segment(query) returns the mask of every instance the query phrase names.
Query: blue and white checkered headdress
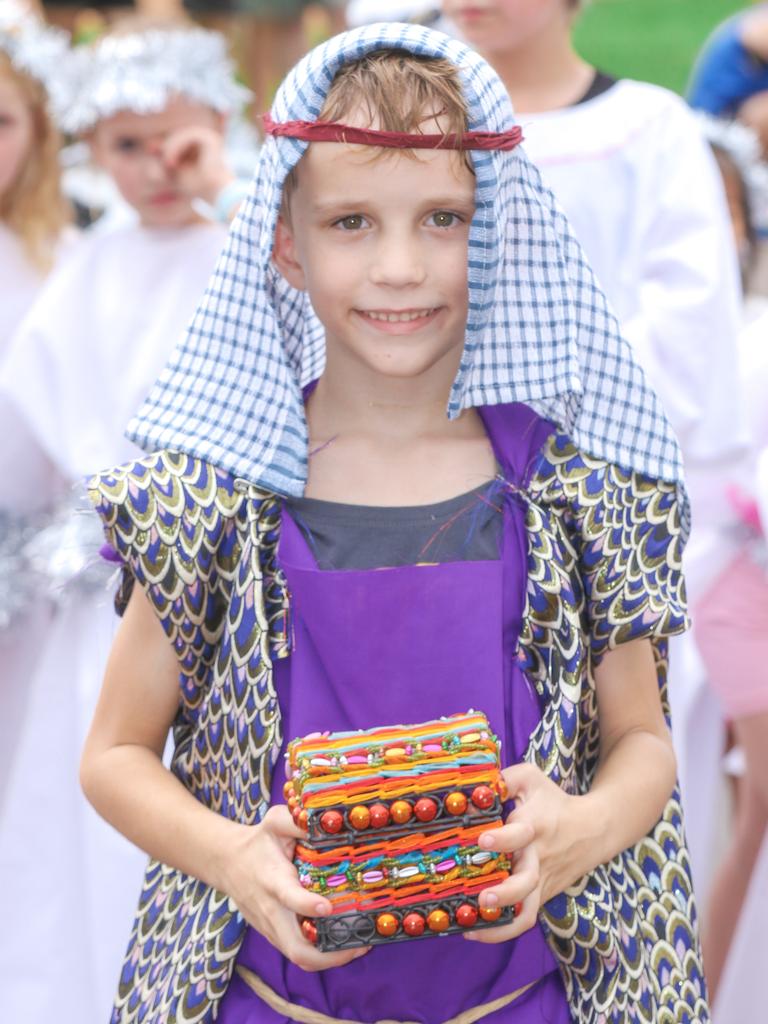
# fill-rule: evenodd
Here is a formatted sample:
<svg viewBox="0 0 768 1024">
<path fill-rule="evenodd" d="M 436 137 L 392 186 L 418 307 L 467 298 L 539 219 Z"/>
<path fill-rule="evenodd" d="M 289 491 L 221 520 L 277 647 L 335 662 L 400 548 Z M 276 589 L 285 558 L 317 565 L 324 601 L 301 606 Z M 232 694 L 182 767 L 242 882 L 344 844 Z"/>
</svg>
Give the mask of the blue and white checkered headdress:
<svg viewBox="0 0 768 1024">
<path fill-rule="evenodd" d="M 476 210 L 469 236 L 469 305 L 465 348 L 447 407 L 450 418 L 469 407 L 522 401 L 556 422 L 587 452 L 654 477 L 680 482 L 682 471 L 679 449 L 655 394 L 650 390 L 560 209 L 521 149 L 471 153 L 476 179 Z M 324 333 L 306 295 L 291 288 L 270 263 L 285 177 L 303 155 L 307 142 L 283 137 L 265 141 L 253 186 L 232 227 L 226 246 L 187 334 L 129 428 L 127 435 L 147 450 L 168 447 L 196 455 L 253 482 L 285 494 L 301 495 L 307 478 L 307 431 L 301 387 L 321 375 L 324 364 Z M 418 55 L 446 58 L 457 67 L 468 106 L 470 129 L 503 133 L 515 126 L 510 102 L 499 78 L 482 58 L 454 38 L 416 26 L 380 24 L 345 33 L 312 50 L 285 79 L 271 111 L 275 122 L 317 120 L 334 75 L 345 64 L 381 48 L 398 48 Z"/>
</svg>

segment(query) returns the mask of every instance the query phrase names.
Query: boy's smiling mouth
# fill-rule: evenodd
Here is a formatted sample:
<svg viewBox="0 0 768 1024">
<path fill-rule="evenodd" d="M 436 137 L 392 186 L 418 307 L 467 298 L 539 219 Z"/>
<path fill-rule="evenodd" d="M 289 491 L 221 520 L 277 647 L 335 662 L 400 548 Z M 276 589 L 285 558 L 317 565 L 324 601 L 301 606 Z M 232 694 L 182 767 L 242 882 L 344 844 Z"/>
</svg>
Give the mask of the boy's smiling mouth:
<svg viewBox="0 0 768 1024">
<path fill-rule="evenodd" d="M 438 311 L 438 307 L 431 308 L 399 310 L 355 310 L 361 317 L 378 325 L 410 325 L 419 326 L 433 317 Z"/>
</svg>

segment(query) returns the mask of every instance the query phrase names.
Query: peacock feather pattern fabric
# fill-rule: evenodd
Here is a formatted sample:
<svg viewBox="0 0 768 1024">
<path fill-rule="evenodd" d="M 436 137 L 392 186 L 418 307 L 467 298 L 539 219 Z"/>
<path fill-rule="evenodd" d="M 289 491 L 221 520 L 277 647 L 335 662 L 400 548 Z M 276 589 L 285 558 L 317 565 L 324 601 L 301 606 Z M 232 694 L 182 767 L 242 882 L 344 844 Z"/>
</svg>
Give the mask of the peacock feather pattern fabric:
<svg viewBox="0 0 768 1024">
<path fill-rule="evenodd" d="M 163 451 L 92 479 L 91 497 L 126 568 L 118 602 L 124 604 L 134 578 L 148 596 L 179 659 L 181 704 L 174 730 L 173 771 L 198 800 L 235 821 L 257 823 L 267 810 L 273 767 L 283 739 L 272 668 L 275 659 L 288 656 L 290 602 L 275 562 L 280 522 L 280 498 L 190 455 Z M 551 434 L 525 493 L 528 551 L 527 602 L 517 656 L 545 708 L 527 756 L 570 793 L 585 792 L 595 773 L 599 744 L 592 668 L 609 648 L 639 637 L 651 637 L 666 713 L 666 638 L 686 628 L 685 596 L 680 567 L 683 541 L 676 487 L 583 454 L 564 434 Z M 658 825 L 637 845 L 584 878 L 542 908 L 542 920 L 565 981 L 572 1016 L 582 1024 L 706 1024 L 709 1020 L 701 960 L 695 933 L 695 909 L 678 792 L 674 792 Z M 150 862 L 120 981 L 112 1024 L 210 1024 L 228 983 L 246 925 L 229 898 L 165 865 Z"/>
</svg>

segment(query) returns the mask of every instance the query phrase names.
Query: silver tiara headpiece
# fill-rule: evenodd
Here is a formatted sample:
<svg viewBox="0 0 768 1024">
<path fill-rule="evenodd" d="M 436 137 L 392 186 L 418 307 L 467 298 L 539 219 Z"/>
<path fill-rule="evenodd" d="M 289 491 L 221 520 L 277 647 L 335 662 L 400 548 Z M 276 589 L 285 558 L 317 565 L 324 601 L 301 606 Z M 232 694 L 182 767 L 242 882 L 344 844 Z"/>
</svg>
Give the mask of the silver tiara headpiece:
<svg viewBox="0 0 768 1024">
<path fill-rule="evenodd" d="M 736 120 L 714 116 L 703 111 L 696 111 L 697 118 L 702 126 L 705 137 L 710 144 L 722 150 L 729 156 L 743 180 L 747 193 L 751 217 L 755 230 L 764 235 L 768 230 L 768 165 L 763 158 L 761 144 L 755 132 L 746 125 Z"/>
<path fill-rule="evenodd" d="M 15 0 L 0 0 L 0 52 L 6 54 L 14 68 L 41 82 L 48 92 L 52 94 L 58 84 L 60 70 L 67 57 L 69 46 L 68 35 L 61 30 L 47 26 L 24 4 Z"/>
<path fill-rule="evenodd" d="M 71 54 L 68 75 L 68 88 L 63 89 L 57 102 L 60 120 L 66 130 L 74 134 L 90 130 L 101 120 L 123 111 L 146 114 L 160 112 L 174 96 L 181 96 L 226 114 L 239 110 L 251 97 L 251 93 L 235 81 L 235 66 L 228 54 L 226 41 L 221 34 L 200 28 L 151 29 L 140 33 L 106 37 L 94 47 L 76 48 Z"/>
</svg>

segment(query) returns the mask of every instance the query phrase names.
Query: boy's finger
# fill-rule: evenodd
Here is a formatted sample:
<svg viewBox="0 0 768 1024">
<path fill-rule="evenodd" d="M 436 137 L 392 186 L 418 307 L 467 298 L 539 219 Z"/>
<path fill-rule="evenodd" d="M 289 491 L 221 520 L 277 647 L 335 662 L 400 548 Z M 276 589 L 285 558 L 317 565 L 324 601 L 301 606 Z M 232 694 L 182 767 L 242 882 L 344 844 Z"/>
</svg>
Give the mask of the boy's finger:
<svg viewBox="0 0 768 1024">
<path fill-rule="evenodd" d="M 539 771 L 535 766 L 526 762 L 522 762 L 508 766 L 502 770 L 502 775 L 506 784 L 510 799 L 519 798 L 524 792 L 533 779 Z"/>
<path fill-rule="evenodd" d="M 539 883 L 539 872 L 534 869 L 516 871 L 504 881 L 483 891 L 479 899 L 483 907 L 499 907 L 513 906 L 522 902 L 536 889 Z"/>
<path fill-rule="evenodd" d="M 273 932 L 266 937 L 291 961 L 306 971 L 318 971 L 344 965 L 368 952 L 371 947 L 366 947 L 330 952 L 321 952 L 302 932 L 299 917 L 288 914 L 279 913 L 272 922 Z"/>
<path fill-rule="evenodd" d="M 514 906 L 520 903 L 525 903 L 538 888 L 541 876 L 539 859 L 535 847 L 531 845 L 524 848 L 517 859 L 513 873 L 501 883 L 483 890 L 480 896 L 480 902 L 484 907 L 505 906 Z"/>
<path fill-rule="evenodd" d="M 496 928 L 483 929 L 467 932 L 464 936 L 465 940 L 489 944 L 494 944 L 515 938 L 529 930 L 535 925 L 537 919 L 538 901 L 532 894 L 518 908 L 514 920 L 511 924 Z"/>
<path fill-rule="evenodd" d="M 535 837 L 533 826 L 527 821 L 516 821 L 508 819 L 508 823 L 501 827 L 482 833 L 478 839 L 478 844 L 482 849 L 500 851 L 509 853 L 518 851 L 529 845 Z"/>
<path fill-rule="evenodd" d="M 302 969 L 309 972 L 317 972 L 343 966 L 367 954 L 371 947 L 367 947 L 337 952 L 322 952 L 318 950 L 306 939 L 302 939 L 301 945 L 297 946 L 294 951 L 294 955 L 289 957 L 294 963 Z"/>
<path fill-rule="evenodd" d="M 262 820 L 261 825 L 280 838 L 288 838 L 292 840 L 307 839 L 307 832 L 296 825 L 286 804 L 276 804 L 269 809 Z"/>
<path fill-rule="evenodd" d="M 301 917 L 323 917 L 331 913 L 332 906 L 329 900 L 308 891 L 302 887 L 295 876 L 282 875 L 275 881 L 271 889 L 271 895 L 280 905 Z"/>
</svg>

